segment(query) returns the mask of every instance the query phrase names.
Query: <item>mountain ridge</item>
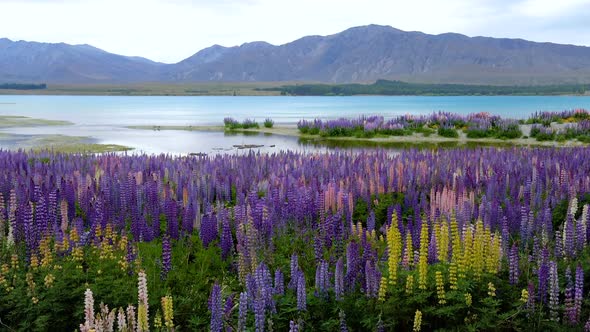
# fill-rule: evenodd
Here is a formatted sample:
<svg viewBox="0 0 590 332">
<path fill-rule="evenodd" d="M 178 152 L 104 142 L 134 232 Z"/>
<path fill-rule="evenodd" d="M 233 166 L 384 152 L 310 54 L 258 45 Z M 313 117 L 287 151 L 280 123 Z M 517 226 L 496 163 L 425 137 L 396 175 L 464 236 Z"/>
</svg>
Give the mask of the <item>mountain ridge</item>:
<svg viewBox="0 0 590 332">
<path fill-rule="evenodd" d="M 337 83 L 367 83 L 382 79 L 397 80 L 420 83 L 440 83 L 518 85 L 590 83 L 590 47 L 546 42 L 533 42 L 518 38 L 513 39 L 478 36 L 472 37 L 452 32 L 433 35 L 417 31 L 405 31 L 382 25 L 367 25 L 347 29 L 341 32 L 324 36 L 315 35 L 305 36 L 288 43 L 275 45 L 262 41 L 249 42 L 229 47 L 214 44 L 175 64 L 164 64 L 141 57 L 113 54 L 87 44 L 44 43 L 20 41 L 0 38 L 0 82 L 87 83 L 126 83 L 149 82 L 181 83 L 186 82 L 266 82 L 289 81 Z"/>
</svg>

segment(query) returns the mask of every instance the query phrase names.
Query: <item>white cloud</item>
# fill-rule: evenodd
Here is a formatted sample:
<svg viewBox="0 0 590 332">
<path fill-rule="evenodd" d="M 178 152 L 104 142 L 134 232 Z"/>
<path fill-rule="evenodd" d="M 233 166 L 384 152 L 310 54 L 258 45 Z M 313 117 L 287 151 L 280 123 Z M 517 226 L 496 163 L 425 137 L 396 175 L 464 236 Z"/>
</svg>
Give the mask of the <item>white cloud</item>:
<svg viewBox="0 0 590 332">
<path fill-rule="evenodd" d="M 469 35 L 482 35 L 502 37 L 521 37 L 527 39 L 590 45 L 590 27 L 586 24 L 564 24 L 565 17 L 569 23 L 589 16 L 590 0 L 529 0 L 523 1 L 495 0 L 418 0 L 414 1 L 388 0 L 212 0 L 56 0 L 0 0 L 0 37 L 50 42 L 87 43 L 114 53 L 137 55 L 164 62 L 176 62 L 211 44 L 231 46 L 254 40 L 263 40 L 275 44 L 282 44 L 309 34 L 332 34 L 353 26 L 373 23 L 393 26 L 403 30 L 415 30 L 430 33 L 457 32 Z"/>
</svg>

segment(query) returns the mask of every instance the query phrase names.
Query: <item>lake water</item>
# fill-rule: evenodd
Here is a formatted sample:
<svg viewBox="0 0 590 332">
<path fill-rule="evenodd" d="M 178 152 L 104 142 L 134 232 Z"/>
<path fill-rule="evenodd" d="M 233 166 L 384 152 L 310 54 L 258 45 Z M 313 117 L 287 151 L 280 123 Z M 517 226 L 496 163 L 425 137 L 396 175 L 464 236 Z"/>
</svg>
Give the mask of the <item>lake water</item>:
<svg viewBox="0 0 590 332">
<path fill-rule="evenodd" d="M 282 149 L 303 150 L 321 150 L 325 148 L 303 144 L 296 138 L 273 135 L 230 135 L 219 132 L 133 130 L 125 127 L 136 125 L 195 125 L 221 125 L 224 117 L 232 117 L 236 119 L 252 118 L 261 122 L 268 116 L 280 125 L 293 125 L 301 119 L 349 117 L 378 114 L 388 118 L 404 114 L 428 114 L 438 110 L 465 114 L 483 111 L 509 118 L 525 118 L 535 111 L 555 111 L 577 108 L 590 109 L 590 97 L 566 96 L 463 96 L 441 97 L 411 96 L 387 97 L 383 96 L 333 97 L 197 97 L 172 96 L 168 97 L 152 96 L 125 97 L 117 96 L 0 96 L 0 115 L 19 115 L 45 119 L 73 121 L 73 126 L 4 129 L 0 131 L 11 134 L 28 135 L 56 134 L 91 137 L 95 142 L 127 145 L 147 153 L 175 153 L 235 151 L 232 146 L 238 144 L 254 144 L 265 145 L 260 151 L 274 151 Z M 9 148 L 14 146 L 3 146 L 0 141 L 0 147 Z"/>
</svg>

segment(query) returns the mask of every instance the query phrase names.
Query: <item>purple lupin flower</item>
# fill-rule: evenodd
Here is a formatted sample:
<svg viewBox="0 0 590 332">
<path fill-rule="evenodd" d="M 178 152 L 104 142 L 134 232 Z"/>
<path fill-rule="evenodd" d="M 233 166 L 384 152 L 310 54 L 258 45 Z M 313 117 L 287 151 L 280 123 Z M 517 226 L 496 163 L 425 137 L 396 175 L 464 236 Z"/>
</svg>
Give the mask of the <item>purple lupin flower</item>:
<svg viewBox="0 0 590 332">
<path fill-rule="evenodd" d="M 375 228 L 375 214 L 373 210 L 371 210 L 367 219 L 367 229 L 369 232 L 374 230 Z"/>
<path fill-rule="evenodd" d="M 538 274 L 538 287 L 539 301 L 541 304 L 545 303 L 546 298 L 548 291 L 548 290 L 549 266 L 548 264 L 544 259 L 539 267 Z"/>
<path fill-rule="evenodd" d="M 528 293 L 529 295 L 527 303 L 527 309 L 532 312 L 534 312 L 535 308 L 535 295 L 534 297 L 535 292 L 535 288 L 534 283 L 530 282 L 528 285 Z"/>
<path fill-rule="evenodd" d="M 291 320 L 289 324 L 289 332 L 298 332 L 300 331 L 300 327 L 298 323 L 292 320 Z"/>
<path fill-rule="evenodd" d="M 564 304 L 565 308 L 564 313 L 564 322 L 568 322 L 573 325 L 575 321 L 574 293 L 574 286 L 572 278 L 570 265 L 566 269 L 566 275 L 565 273 L 566 280 L 565 297 Z"/>
<path fill-rule="evenodd" d="M 318 264 L 316 268 L 315 288 L 315 292 L 316 296 L 325 296 L 330 288 L 329 281 L 328 268 L 328 264 L 325 260 L 321 260 Z"/>
<path fill-rule="evenodd" d="M 48 212 L 45 198 L 41 193 L 35 206 L 35 216 L 36 232 L 39 237 L 44 237 L 49 231 L 50 233 L 48 218 Z"/>
<path fill-rule="evenodd" d="M 233 240 L 230 222 L 228 218 L 223 218 L 222 226 L 221 243 L 222 259 L 225 260 L 230 255 L 233 250 Z"/>
<path fill-rule="evenodd" d="M 580 320 L 583 297 L 584 273 L 581 265 L 577 265 L 575 277 L 574 306 L 574 317 L 573 321 L 576 325 Z"/>
<path fill-rule="evenodd" d="M 379 279 L 377 277 L 377 272 L 371 261 L 367 260 L 365 264 L 365 295 L 370 298 L 375 298 L 378 296 L 379 284 Z"/>
<path fill-rule="evenodd" d="M 559 321 L 559 316 L 558 312 L 559 306 L 559 283 L 557 271 L 557 265 L 555 261 L 549 261 L 549 302 L 550 316 L 551 320 L 555 321 Z"/>
<path fill-rule="evenodd" d="M 226 299 L 224 307 L 224 316 L 227 318 L 231 317 L 234 306 L 234 298 L 235 294 L 233 293 L 226 298 Z"/>
<path fill-rule="evenodd" d="M 518 247 L 514 244 L 513 244 L 510 251 L 509 262 L 509 280 L 512 285 L 514 285 L 518 283 L 519 275 L 519 258 Z"/>
<path fill-rule="evenodd" d="M 297 286 L 297 307 L 299 311 L 305 311 L 306 309 L 306 301 L 307 303 L 306 294 L 306 286 L 305 277 L 302 271 L 298 271 Z"/>
<path fill-rule="evenodd" d="M 126 254 L 125 259 L 129 266 L 132 266 L 132 264 L 135 260 L 136 256 L 136 254 L 131 243 L 132 242 L 128 242 L 126 250 Z M 129 274 L 132 274 L 134 270 L 130 269 L 129 269 Z"/>
<path fill-rule="evenodd" d="M 27 261 L 29 261 L 32 254 L 36 250 L 37 246 L 37 237 L 34 226 L 33 221 L 33 206 L 29 201 L 26 205 L 22 205 L 21 208 L 24 209 L 24 229 L 26 248 Z"/>
<path fill-rule="evenodd" d="M 299 269 L 298 260 L 298 255 L 294 252 L 291 257 L 290 266 L 290 281 L 288 285 L 288 288 L 292 290 L 296 290 L 297 288 L 298 274 Z"/>
<path fill-rule="evenodd" d="M 284 276 L 282 272 L 278 267 L 275 271 L 274 282 L 274 294 L 277 295 L 284 295 Z"/>
<path fill-rule="evenodd" d="M 195 214 L 193 206 L 193 205 L 192 201 L 189 205 L 184 208 L 184 212 L 182 216 L 182 229 L 185 234 L 192 234 L 193 230 L 193 223 L 195 218 Z"/>
<path fill-rule="evenodd" d="M 168 229 L 168 233 L 172 239 L 178 239 L 179 235 L 178 214 L 178 206 L 177 202 L 169 198 L 165 203 L 165 212 Z"/>
<path fill-rule="evenodd" d="M 202 219 L 201 227 L 200 232 L 200 236 L 204 247 L 208 247 L 211 242 L 216 239 L 218 235 L 217 218 L 211 214 L 206 214 Z"/>
<path fill-rule="evenodd" d="M 336 300 L 341 300 L 344 294 L 344 266 L 342 257 L 340 257 L 336 263 L 335 274 L 334 288 Z"/>
<path fill-rule="evenodd" d="M 348 327 L 346 323 L 346 316 L 343 310 L 340 310 L 339 313 L 339 326 L 340 332 L 348 332 Z"/>
<path fill-rule="evenodd" d="M 320 261 L 323 254 L 323 241 L 320 236 L 321 235 L 316 235 L 313 240 L 313 245 L 315 258 L 316 262 L 319 262 Z"/>
<path fill-rule="evenodd" d="M 166 279 L 168 273 L 172 268 L 171 256 L 172 254 L 170 239 L 169 235 L 165 235 L 162 239 L 162 259 L 161 274 L 161 278 L 162 280 Z"/>
<path fill-rule="evenodd" d="M 215 332 L 222 332 L 223 328 L 223 303 L 221 291 L 221 286 L 215 281 L 209 300 L 209 309 L 211 313 L 210 326 L 210 331 Z"/>
<path fill-rule="evenodd" d="M 259 296 L 254 300 L 253 304 L 254 308 L 255 322 L 256 332 L 264 332 L 265 324 L 265 302 L 263 297 Z"/>
<path fill-rule="evenodd" d="M 346 254 L 346 258 L 347 262 L 346 263 L 347 269 L 345 277 L 345 287 L 350 291 L 354 289 L 355 287 L 360 269 L 359 247 L 357 243 L 353 241 L 350 241 L 347 247 Z"/>
<path fill-rule="evenodd" d="M 256 297 L 261 297 L 265 305 L 265 309 L 273 313 L 276 312 L 275 303 L 273 297 L 274 290 L 272 286 L 272 278 L 270 272 L 265 264 L 261 263 L 257 268 L 255 272 L 255 278 L 257 291 L 256 292 Z"/>
<path fill-rule="evenodd" d="M 248 302 L 249 307 L 252 311 L 253 309 L 253 302 L 254 300 L 257 296 L 257 286 L 255 277 L 251 274 L 248 274 L 245 279 L 245 284 Z"/>
<path fill-rule="evenodd" d="M 246 292 L 245 292 L 240 293 L 238 308 L 238 326 L 237 328 L 238 332 L 242 332 L 246 330 L 246 324 L 248 309 L 248 297 Z"/>
</svg>

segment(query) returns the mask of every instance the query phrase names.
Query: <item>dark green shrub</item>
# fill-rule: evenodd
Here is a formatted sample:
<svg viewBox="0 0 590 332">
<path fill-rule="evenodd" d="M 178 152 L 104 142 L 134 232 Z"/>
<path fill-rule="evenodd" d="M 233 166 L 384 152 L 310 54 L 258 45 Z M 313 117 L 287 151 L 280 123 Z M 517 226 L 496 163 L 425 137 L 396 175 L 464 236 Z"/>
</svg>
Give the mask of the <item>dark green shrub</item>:
<svg viewBox="0 0 590 332">
<path fill-rule="evenodd" d="M 474 139 L 483 138 L 487 138 L 492 136 L 492 132 L 488 130 L 476 129 L 468 129 L 466 132 L 467 137 L 470 138 Z"/>
<path fill-rule="evenodd" d="M 458 138 L 459 136 L 459 135 L 456 129 L 452 128 L 439 127 L 437 132 L 439 136 L 443 137 L 452 138 Z"/>
<path fill-rule="evenodd" d="M 272 119 L 268 118 L 266 119 L 265 119 L 264 123 L 264 127 L 267 128 L 272 128 L 274 125 L 274 121 Z"/>
</svg>

